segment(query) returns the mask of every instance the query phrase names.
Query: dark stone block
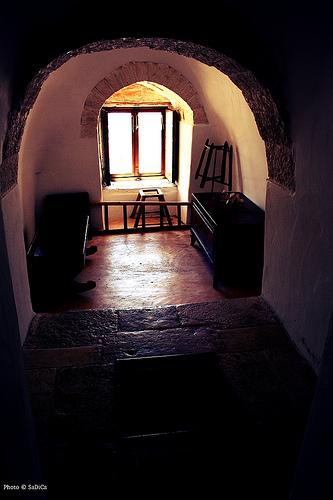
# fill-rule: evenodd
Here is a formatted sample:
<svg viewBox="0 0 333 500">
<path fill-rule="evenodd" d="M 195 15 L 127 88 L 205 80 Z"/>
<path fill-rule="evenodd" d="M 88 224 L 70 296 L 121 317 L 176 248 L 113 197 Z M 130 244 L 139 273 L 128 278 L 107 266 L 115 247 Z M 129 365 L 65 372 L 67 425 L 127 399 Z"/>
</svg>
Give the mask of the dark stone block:
<svg viewBox="0 0 333 500">
<path fill-rule="evenodd" d="M 249 298 L 232 299 L 216 302 L 210 302 L 177 306 L 177 311 L 182 325 L 194 325 L 199 324 L 216 325 L 222 329 L 226 329 L 256 326 L 278 323 L 277 319 L 273 312 L 265 301 L 260 297 L 253 297 Z"/>
<path fill-rule="evenodd" d="M 245 414 L 258 426 L 269 430 L 283 428 L 294 416 L 291 403 L 288 395 L 280 380 L 275 376 L 267 359 L 263 352 L 244 352 L 240 353 L 228 353 L 220 355 L 220 368 L 223 376 L 231 390 L 241 405 Z"/>
<path fill-rule="evenodd" d="M 64 419 L 70 420 L 73 424 L 73 436 L 79 433 L 106 433 L 111 432 L 113 422 L 112 415 L 114 388 L 113 364 L 73 368 L 66 368 L 57 370 L 55 386 L 55 408 L 58 413 L 64 415 Z"/>
<path fill-rule="evenodd" d="M 100 361 L 100 346 L 85 346 L 83 347 L 55 348 L 49 349 L 24 349 L 23 353 L 24 355 L 24 362 L 26 369 L 41 368 L 45 368 L 49 367 L 60 368 L 68 366 L 78 366 L 95 364 Z"/>
<path fill-rule="evenodd" d="M 49 348 L 54 348 L 95 345 L 98 343 L 107 343 L 109 339 L 117 329 L 117 316 L 114 310 L 80 310 L 54 314 L 39 314 L 35 317 L 24 345 L 25 349 L 36 348 L 42 349 Z"/>
<path fill-rule="evenodd" d="M 257 326 L 248 328 L 244 327 L 239 329 L 223 330 L 222 337 L 225 347 L 224 352 L 233 352 L 256 351 L 267 349 L 272 349 L 272 348 L 284 351 L 293 349 L 291 342 L 280 326 L 273 324 L 267 324 L 269 325 Z"/>
<path fill-rule="evenodd" d="M 32 410 L 37 436 L 38 443 L 42 446 L 48 446 L 50 438 L 50 424 L 54 416 L 55 409 L 54 406 L 54 395 L 52 391 L 48 392 L 30 392 L 30 399 Z M 40 387 L 41 382 L 39 382 Z M 41 383 L 44 385 L 44 382 Z"/>
<path fill-rule="evenodd" d="M 317 378 L 315 373 L 306 360 L 301 357 L 293 347 L 287 351 L 281 351 L 272 349 L 265 352 L 265 354 L 275 375 L 281 382 L 289 396 L 295 410 L 300 416 L 307 417 L 314 394 Z"/>
<path fill-rule="evenodd" d="M 30 394 L 53 394 L 55 378 L 56 370 L 53 368 L 47 368 L 45 369 L 32 369 L 26 370 L 28 385 Z"/>
</svg>

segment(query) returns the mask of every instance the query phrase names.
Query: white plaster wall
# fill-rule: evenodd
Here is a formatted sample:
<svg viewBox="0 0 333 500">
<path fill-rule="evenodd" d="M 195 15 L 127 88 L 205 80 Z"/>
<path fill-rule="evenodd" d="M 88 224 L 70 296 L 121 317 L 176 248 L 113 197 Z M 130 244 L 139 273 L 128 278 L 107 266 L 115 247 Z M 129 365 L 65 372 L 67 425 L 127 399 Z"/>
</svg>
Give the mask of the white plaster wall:
<svg viewBox="0 0 333 500">
<path fill-rule="evenodd" d="M 18 187 L 15 187 L 0 196 L 0 338 L 1 346 L 7 346 L 1 349 L 0 360 L 0 365 L 6 372 L 6 399 L 8 404 L 8 397 L 9 391 L 14 399 L 18 401 L 21 396 L 21 388 L 11 386 L 11 378 L 15 371 L 16 363 L 20 358 L 20 353 L 18 352 L 19 340 L 23 343 L 31 320 L 33 315 L 27 276 L 23 234 L 23 225 L 21 203 Z M 5 47 L 0 44 L 0 165 L 3 160 L 3 145 L 8 125 L 8 120 L 12 102 L 12 65 L 7 66 L 8 61 L 15 62 L 15 48 L 9 44 Z M 4 419 L 11 405 L 7 405 L 7 408 L 2 408 Z M 0 183 L 7 176 L 2 172 Z M 0 166 L 4 170 L 4 165 Z"/>
<path fill-rule="evenodd" d="M 186 201 L 190 200 L 190 195 L 191 191 L 190 186 L 191 178 L 193 175 L 193 161 L 197 161 L 195 153 L 193 154 L 193 145 L 197 144 L 197 133 L 198 126 L 184 122 L 180 122 L 179 133 L 180 144 L 179 153 L 179 164 L 178 201 Z M 181 213 L 182 221 L 188 224 L 190 215 L 189 211 L 187 207 L 181 207 Z"/>
<path fill-rule="evenodd" d="M 268 174 L 265 145 L 258 132 L 253 113 L 246 102 L 241 91 L 231 82 L 229 78 L 215 68 L 200 64 L 200 67 L 196 70 L 197 84 L 200 89 L 200 95 L 206 111 L 211 129 L 209 138 L 216 144 L 223 144 L 226 140 L 233 145 L 234 151 L 233 176 L 233 190 L 241 191 L 264 210 L 266 197 L 266 182 Z"/>
<path fill-rule="evenodd" d="M 188 186 L 189 192 L 211 191 L 211 183 L 206 183 L 205 187 L 200 189 L 200 183 L 202 179 L 200 177 L 195 181 L 195 175 L 200 158 L 202 153 L 203 147 L 207 138 L 212 138 L 212 129 L 210 125 L 198 125 L 194 127 L 193 134 L 192 152 L 191 175 L 189 179 Z M 217 187 L 218 190 L 218 184 Z"/>
<path fill-rule="evenodd" d="M 21 173 L 25 229 L 29 240 L 33 236 L 34 200 L 36 196 L 37 209 L 44 195 L 50 192 L 88 190 L 92 201 L 101 200 L 101 188 L 96 139 L 80 139 L 80 119 L 85 100 L 90 91 L 104 76 L 130 61 L 150 61 L 168 64 L 184 75 L 192 84 L 198 93 L 206 112 L 210 125 L 206 132 L 210 131 L 211 139 L 218 143 L 229 139 L 237 150 L 235 171 L 239 173 L 235 183 L 235 189 L 242 187 L 245 193 L 262 207 L 265 202 L 265 182 L 267 175 L 267 167 L 264 146 L 257 129 L 253 115 L 241 93 L 230 79 L 217 70 L 195 60 L 164 51 L 158 51 L 142 47 L 133 49 L 120 49 L 92 54 L 85 54 L 73 58 L 51 74 L 44 84 L 35 104 L 29 115 L 24 133 L 19 163 Z M 194 134 L 192 162 L 192 173 L 194 172 L 205 140 L 204 134 Z M 100 225 L 100 219 L 92 221 Z M 26 184 L 24 178 L 30 179 Z"/>
<path fill-rule="evenodd" d="M 30 297 L 30 292 L 27 273 L 25 249 L 23 235 L 23 220 L 22 216 L 20 195 L 18 185 L 5 195 L 1 200 L 3 218 L 6 243 L 10 269 L 20 333 L 22 344 L 26 336 L 33 314 Z"/>
<path fill-rule="evenodd" d="M 196 143 L 196 134 L 197 126 L 192 126 L 190 123 L 180 122 L 179 133 L 180 142 L 179 157 L 179 183 L 178 187 L 179 195 L 179 200 L 184 201 L 188 201 L 190 186 L 190 182 L 191 170 L 193 158 L 192 151 L 193 153 L 193 144 Z"/>
<path fill-rule="evenodd" d="M 333 104 L 333 75 L 331 69 L 331 52 L 325 53 L 322 49 L 315 51 L 316 41 L 312 40 L 308 42 L 316 56 L 311 59 L 311 72 L 308 67 L 308 57 L 298 57 L 308 48 L 303 38 L 304 47 L 297 47 L 298 40 L 289 46 L 294 48 L 290 58 L 288 94 L 289 104 L 292 114 L 292 137 L 295 150 L 296 166 L 296 192 L 293 196 L 269 182 L 267 195 L 266 230 L 266 258 L 263 295 L 269 301 L 280 317 L 301 353 L 308 359 L 314 368 L 318 370 L 328 330 L 333 301 L 333 199 L 332 195 L 333 177 L 332 159 L 333 155 L 333 126 L 332 122 Z"/>
</svg>

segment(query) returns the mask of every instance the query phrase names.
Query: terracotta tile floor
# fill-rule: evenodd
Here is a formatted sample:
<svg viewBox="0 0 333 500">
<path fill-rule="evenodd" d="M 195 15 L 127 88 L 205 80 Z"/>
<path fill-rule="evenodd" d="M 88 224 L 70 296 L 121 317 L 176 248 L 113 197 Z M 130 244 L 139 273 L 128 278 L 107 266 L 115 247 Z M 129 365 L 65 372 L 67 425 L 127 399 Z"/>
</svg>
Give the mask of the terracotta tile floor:
<svg viewBox="0 0 333 500">
<path fill-rule="evenodd" d="M 134 308 L 213 301 L 222 299 L 257 295 L 261 292 L 257 290 L 222 289 L 216 290 L 212 287 L 213 276 L 212 269 L 200 249 L 190 245 L 190 232 L 182 230 L 139 234 L 105 235 L 95 236 L 88 245 L 97 245 L 98 249 L 97 253 L 86 259 L 86 268 L 77 276 L 77 281 L 84 282 L 93 279 L 97 284 L 96 288 L 88 292 L 65 298 L 61 297 L 56 301 L 47 299 L 34 305 L 35 312 L 52 312 L 76 309 L 125 308 Z"/>
</svg>

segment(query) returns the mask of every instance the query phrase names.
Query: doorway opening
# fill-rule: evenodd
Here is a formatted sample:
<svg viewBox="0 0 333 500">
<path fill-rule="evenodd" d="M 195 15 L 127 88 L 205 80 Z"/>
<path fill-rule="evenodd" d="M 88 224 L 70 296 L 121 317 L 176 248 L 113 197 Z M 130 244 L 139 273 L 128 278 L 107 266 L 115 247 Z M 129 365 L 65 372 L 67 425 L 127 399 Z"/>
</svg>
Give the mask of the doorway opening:
<svg viewBox="0 0 333 500">
<path fill-rule="evenodd" d="M 274 166 L 276 161 L 278 173 L 287 170 L 281 167 L 281 157 L 286 162 L 289 157 L 279 145 L 286 144 L 276 108 L 254 77 L 224 56 L 210 51 L 203 47 L 172 43 L 157 39 L 152 41 L 122 40 L 95 45 L 69 53 L 55 61 L 32 82 L 21 112 L 13 123 L 11 140 L 6 141 L 11 147 L 6 153 L 6 161 L 15 167 L 19 160 L 7 156 L 19 150 L 20 176 L 23 203 L 24 223 L 27 242 L 33 239 L 36 225 L 34 214 L 38 214 L 45 193 L 69 191 L 88 190 L 92 202 L 106 200 L 112 190 L 102 189 L 101 176 L 102 164 L 98 161 L 96 128 L 100 111 L 106 100 L 120 90 L 134 83 L 147 82 L 152 90 L 158 91 L 178 110 L 169 94 L 161 91 L 168 86 L 188 108 L 188 115 L 180 117 L 179 182 L 175 188 L 176 200 L 188 200 L 190 194 L 198 189 L 191 177 L 191 167 L 196 165 L 203 143 L 209 137 L 219 145 L 228 131 L 231 143 L 237 145 L 235 157 L 240 168 L 243 191 L 256 201 L 263 201 L 266 187 L 266 156 L 269 169 L 268 176 L 279 182 Z M 91 221 L 95 229 L 103 227 L 103 213 L 100 207 L 93 207 Z M 68 85 L 79 99 L 70 101 L 63 91 L 64 85 Z M 233 113 L 233 107 L 240 105 L 243 113 Z M 128 194 L 128 199 L 136 199 L 137 191 Z M 183 149 L 185 135 L 190 139 Z M 127 193 L 120 193 L 120 199 L 124 200 Z M 265 107 L 261 105 L 265 95 Z M 24 132 L 24 138 L 16 130 Z M 65 131 L 64 122 L 68 125 Z"/>
</svg>

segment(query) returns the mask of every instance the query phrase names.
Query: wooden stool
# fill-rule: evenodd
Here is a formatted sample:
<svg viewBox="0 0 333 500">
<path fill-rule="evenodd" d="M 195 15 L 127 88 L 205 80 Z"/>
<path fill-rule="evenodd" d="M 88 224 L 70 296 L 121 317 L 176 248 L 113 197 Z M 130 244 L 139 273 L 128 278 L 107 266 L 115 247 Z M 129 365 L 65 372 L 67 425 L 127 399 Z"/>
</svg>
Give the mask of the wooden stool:
<svg viewBox="0 0 333 500">
<path fill-rule="evenodd" d="M 145 201 L 150 198 L 156 198 L 160 201 L 165 201 L 164 194 L 161 189 L 157 188 L 144 188 L 139 191 L 136 201 Z M 168 222 L 169 226 L 172 226 L 172 221 L 168 209 L 166 205 L 161 205 L 159 211 L 146 212 L 148 214 L 159 213 L 160 219 L 160 224 L 163 225 L 163 217 L 166 217 Z M 132 218 L 136 217 L 134 227 L 136 228 L 139 226 L 140 218 L 143 217 L 144 211 L 144 207 L 135 205 L 132 212 L 130 217 Z M 142 221 L 142 226 L 146 225 Z"/>
</svg>

